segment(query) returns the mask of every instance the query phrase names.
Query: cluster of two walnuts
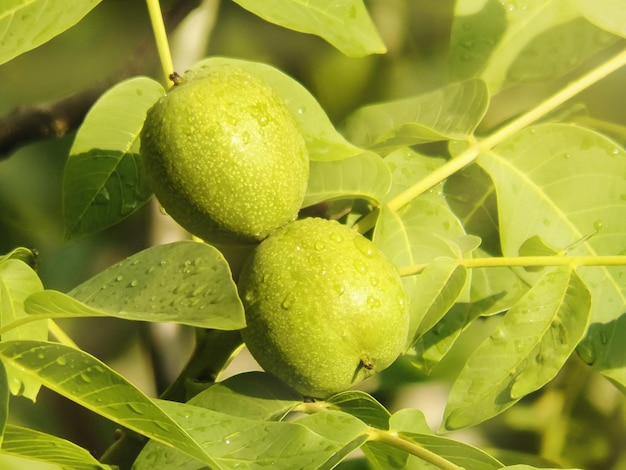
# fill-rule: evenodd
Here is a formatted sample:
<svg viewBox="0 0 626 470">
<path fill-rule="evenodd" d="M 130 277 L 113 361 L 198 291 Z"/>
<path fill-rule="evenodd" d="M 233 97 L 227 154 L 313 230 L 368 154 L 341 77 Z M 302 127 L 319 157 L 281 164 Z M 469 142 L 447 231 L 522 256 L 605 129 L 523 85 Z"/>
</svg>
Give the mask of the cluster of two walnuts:
<svg viewBox="0 0 626 470">
<path fill-rule="evenodd" d="M 296 219 L 306 191 L 309 172 L 309 160 L 306 145 L 300 129 L 280 96 L 265 82 L 240 67 L 221 65 L 206 68 L 185 77 L 149 110 L 141 137 L 141 154 L 150 182 L 161 205 L 185 229 L 208 242 L 257 244 L 242 270 L 237 284 L 245 309 L 247 327 L 241 331 L 246 345 L 260 365 L 306 396 L 324 398 L 349 388 L 372 374 L 389 366 L 405 348 L 409 323 L 407 298 L 395 266 L 365 237 L 338 222 L 317 218 Z"/>
</svg>

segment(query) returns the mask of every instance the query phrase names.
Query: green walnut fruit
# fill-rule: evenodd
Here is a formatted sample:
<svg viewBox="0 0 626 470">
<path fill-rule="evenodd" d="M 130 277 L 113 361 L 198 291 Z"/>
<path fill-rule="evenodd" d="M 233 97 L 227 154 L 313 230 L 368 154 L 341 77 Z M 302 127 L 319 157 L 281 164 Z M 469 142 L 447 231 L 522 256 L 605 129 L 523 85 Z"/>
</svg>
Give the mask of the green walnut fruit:
<svg viewBox="0 0 626 470">
<path fill-rule="evenodd" d="M 263 368 L 306 396 L 324 398 L 349 388 L 378 371 L 385 369 L 403 352 L 406 343 L 409 323 L 407 297 L 396 268 L 372 242 L 353 230 L 337 222 L 316 218 L 308 218 L 293 222 L 275 231 L 256 248 L 244 266 L 239 281 L 239 288 L 246 312 L 247 327 L 242 330 L 243 338 L 250 352 Z"/>
<path fill-rule="evenodd" d="M 149 181 L 163 209 L 189 232 L 206 240 L 221 242 L 237 241 L 254 242 L 263 239 L 273 230 L 295 219 L 302 203 L 308 179 L 309 161 L 304 139 L 298 126 L 281 97 L 266 83 L 241 68 L 228 65 L 220 65 L 204 69 L 201 74 L 188 75 L 149 110 L 141 136 L 141 152 Z"/>
</svg>

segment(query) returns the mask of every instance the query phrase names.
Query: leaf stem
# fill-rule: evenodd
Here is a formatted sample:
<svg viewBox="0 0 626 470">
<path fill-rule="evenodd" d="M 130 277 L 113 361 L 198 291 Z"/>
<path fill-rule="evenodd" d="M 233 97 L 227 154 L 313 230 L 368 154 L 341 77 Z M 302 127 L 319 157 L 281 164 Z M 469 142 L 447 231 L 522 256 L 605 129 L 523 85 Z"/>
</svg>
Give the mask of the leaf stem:
<svg viewBox="0 0 626 470">
<path fill-rule="evenodd" d="M 406 452 L 419 458 L 424 461 L 433 465 L 443 470 L 464 470 L 464 468 L 459 466 L 421 446 L 402 437 L 399 433 L 390 431 L 371 428 L 368 432 L 368 440 L 373 441 L 380 442 L 391 446 Z"/>
<path fill-rule="evenodd" d="M 626 266 L 626 255 L 588 256 L 567 256 L 555 255 L 553 256 L 533 256 L 511 257 L 475 258 L 466 258 L 457 260 L 458 265 L 470 268 L 495 267 L 541 267 L 571 265 L 572 267 L 587 266 Z M 401 276 L 409 276 L 418 274 L 428 266 L 428 262 L 400 268 L 399 271 Z"/>
<path fill-rule="evenodd" d="M 48 318 L 48 328 L 51 334 L 62 344 L 76 349 L 80 349 L 76 343 L 72 339 L 54 320 Z"/>
<path fill-rule="evenodd" d="M 159 0 L 146 0 L 150 20 L 154 34 L 158 53 L 165 79 L 165 83 L 169 86 L 171 86 L 172 82 L 169 77 L 174 71 L 174 67 L 164 22 Z"/>
<path fill-rule="evenodd" d="M 626 64 L 626 50 L 623 50 L 584 75 L 575 80 L 553 95 L 483 139 L 472 141 L 466 150 L 412 186 L 389 201 L 387 205 L 391 210 L 396 211 L 420 195 L 466 166 L 474 162 L 480 153 L 488 151 L 527 126 L 535 122 L 587 88 L 614 72 Z M 363 234 L 373 227 L 379 210 L 377 209 L 362 220 L 356 227 Z"/>
</svg>

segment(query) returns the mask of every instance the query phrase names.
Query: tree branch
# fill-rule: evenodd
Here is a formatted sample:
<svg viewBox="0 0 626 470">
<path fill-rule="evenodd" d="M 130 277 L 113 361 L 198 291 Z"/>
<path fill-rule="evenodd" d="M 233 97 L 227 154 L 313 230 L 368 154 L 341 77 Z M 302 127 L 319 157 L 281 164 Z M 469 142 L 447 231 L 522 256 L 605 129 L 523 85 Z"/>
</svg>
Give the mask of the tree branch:
<svg viewBox="0 0 626 470">
<path fill-rule="evenodd" d="M 88 111 L 99 97 L 115 83 L 150 69 L 156 59 L 155 46 L 151 33 L 149 37 L 138 47 L 126 66 L 93 86 L 57 101 L 26 107 L 18 107 L 0 119 L 0 160 L 7 158 L 20 147 L 33 142 L 41 140 L 62 137 L 79 127 Z M 194 9 L 200 4 L 200 0 L 180 0 L 165 15 L 166 26 L 168 30 L 172 30 Z"/>
</svg>

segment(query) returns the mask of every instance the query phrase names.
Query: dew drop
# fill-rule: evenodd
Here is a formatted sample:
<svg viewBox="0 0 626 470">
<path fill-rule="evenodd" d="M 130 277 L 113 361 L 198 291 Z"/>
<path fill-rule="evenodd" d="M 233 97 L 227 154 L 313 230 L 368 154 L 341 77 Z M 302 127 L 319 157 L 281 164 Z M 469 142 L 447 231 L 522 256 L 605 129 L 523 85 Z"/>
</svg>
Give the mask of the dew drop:
<svg viewBox="0 0 626 470">
<path fill-rule="evenodd" d="M 297 110 L 297 114 L 301 115 L 305 114 L 307 110 L 306 107 L 299 107 Z"/>
<path fill-rule="evenodd" d="M 119 282 L 123 280 L 123 276 L 122 275 L 118 275 L 115 279 L 115 281 Z"/>
<path fill-rule="evenodd" d="M 315 250 L 320 251 L 322 251 L 325 247 L 324 243 L 320 241 L 316 241 L 314 244 L 314 246 Z"/>
<path fill-rule="evenodd" d="M 377 297 L 373 296 L 369 296 L 367 300 L 368 305 L 371 307 L 375 308 L 380 307 L 381 303 L 380 301 Z"/>
<path fill-rule="evenodd" d="M 357 249 L 362 253 L 368 257 L 371 257 L 373 254 L 373 249 L 371 244 L 367 239 L 361 238 L 357 238 L 353 241 Z"/>
<path fill-rule="evenodd" d="M 507 341 L 507 334 L 505 330 L 499 327 L 498 327 L 491 333 L 490 338 L 494 343 L 503 343 Z"/>
<path fill-rule="evenodd" d="M 354 266 L 358 273 L 365 274 L 367 271 L 367 267 L 364 262 L 360 260 L 356 260 L 354 263 Z"/>
<path fill-rule="evenodd" d="M 44 353 L 38 353 L 37 356 L 39 360 L 41 360 L 45 358 L 45 357 Z"/>
<path fill-rule="evenodd" d="M 61 356 L 55 360 L 56 364 L 60 366 L 66 366 L 67 364 L 67 360 L 65 357 Z"/>
<path fill-rule="evenodd" d="M 155 267 L 153 266 L 151 267 L 146 270 L 146 274 L 151 274 L 155 269 Z"/>
<path fill-rule="evenodd" d="M 599 335 L 599 339 L 601 344 L 604 345 L 608 344 L 608 336 L 605 331 L 600 331 Z"/>
<path fill-rule="evenodd" d="M 129 287 L 136 287 L 138 285 L 138 281 L 137 280 L 133 280 L 129 283 Z"/>
<path fill-rule="evenodd" d="M 128 404 L 127 402 L 127 407 L 134 413 L 139 414 L 143 414 L 143 411 L 135 404 L 131 402 L 129 402 Z"/>
<path fill-rule="evenodd" d="M 593 225 L 596 231 L 600 231 L 603 227 L 603 222 L 599 220 L 596 220 Z"/>
<path fill-rule="evenodd" d="M 343 237 L 341 234 L 337 233 L 331 233 L 330 236 L 331 240 L 332 240 L 337 243 L 339 243 L 343 241 Z"/>
<path fill-rule="evenodd" d="M 524 351 L 524 347 L 525 345 L 523 341 L 521 340 L 516 340 L 514 343 L 515 348 L 517 352 L 521 352 L 520 353 Z"/>
<path fill-rule="evenodd" d="M 285 310 L 289 310 L 292 307 L 294 299 L 294 293 L 292 292 L 285 297 L 281 303 L 281 308 Z"/>
<path fill-rule="evenodd" d="M 85 372 L 81 372 L 80 375 L 81 380 L 82 380 L 86 383 L 91 383 L 92 381 L 92 379 L 90 375 L 89 375 Z"/>
<path fill-rule="evenodd" d="M 593 365 L 596 361 L 596 354 L 592 343 L 588 342 L 580 343 L 576 349 L 579 356 L 585 363 L 589 365 Z"/>
<path fill-rule="evenodd" d="M 343 285 L 339 283 L 338 283 L 334 285 L 335 292 L 336 291 L 339 295 L 339 296 L 343 295 L 345 293 L 345 289 Z"/>
<path fill-rule="evenodd" d="M 371 277 L 370 280 L 371 285 L 374 287 L 376 287 L 379 283 L 379 282 L 378 278 L 375 277 Z"/>
</svg>

